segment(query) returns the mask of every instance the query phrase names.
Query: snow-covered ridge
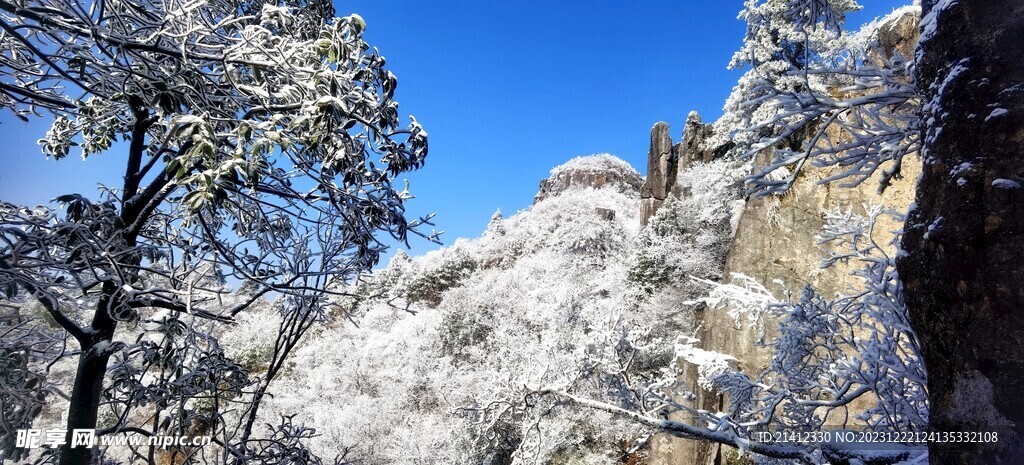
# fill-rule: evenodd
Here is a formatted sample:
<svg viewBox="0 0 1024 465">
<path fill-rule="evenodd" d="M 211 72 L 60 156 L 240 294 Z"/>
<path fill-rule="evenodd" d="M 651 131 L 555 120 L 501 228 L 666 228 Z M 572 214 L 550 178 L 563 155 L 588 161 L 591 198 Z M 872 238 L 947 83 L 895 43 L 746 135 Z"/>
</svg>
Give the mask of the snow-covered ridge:
<svg viewBox="0 0 1024 465">
<path fill-rule="evenodd" d="M 297 413 L 304 423 L 316 425 L 318 435 L 309 444 L 325 457 L 336 453 L 340 445 L 354 446 L 353 454 L 368 464 L 410 465 L 418 463 L 498 463 L 494 457 L 522 455 L 515 463 L 531 463 L 535 453 L 550 459 L 560 454 L 585 456 L 583 463 L 613 464 L 616 456 L 608 452 L 620 434 L 635 434 L 635 427 L 600 413 L 562 410 L 545 418 L 543 447 L 519 443 L 532 423 L 519 420 L 498 429 L 515 440 L 509 445 L 488 442 L 471 414 L 453 414 L 454 410 L 505 395 L 526 383 L 540 382 L 537 366 L 552 366 L 551 374 L 574 370 L 577 357 L 629 300 L 627 275 L 639 230 L 639 191 L 575 184 L 549 199 L 506 217 L 496 213 L 482 237 L 458 240 L 441 249 L 414 258 L 402 251 L 364 284 L 348 290 L 357 297 L 345 304 L 355 325 L 342 318 L 308 340 L 295 353 L 295 367 L 278 385 L 278 395 L 268 403 L 266 418 Z M 555 170 L 557 179 L 577 179 L 582 172 L 604 178 L 609 184 L 638 183 L 640 175 L 624 161 L 607 155 L 577 158 Z M 583 451 L 560 452 L 568 444 L 596 444 Z M 247 335 L 272 332 L 249 330 Z"/>
</svg>

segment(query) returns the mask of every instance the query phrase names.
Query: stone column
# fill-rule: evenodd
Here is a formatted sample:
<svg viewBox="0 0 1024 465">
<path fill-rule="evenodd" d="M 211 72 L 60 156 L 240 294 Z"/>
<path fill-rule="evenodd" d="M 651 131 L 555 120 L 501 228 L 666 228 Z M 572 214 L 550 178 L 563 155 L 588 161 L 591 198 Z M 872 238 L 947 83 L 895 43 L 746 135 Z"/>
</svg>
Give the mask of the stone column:
<svg viewBox="0 0 1024 465">
<path fill-rule="evenodd" d="M 675 182 L 676 176 L 676 163 L 672 140 L 669 134 L 669 124 L 664 122 L 658 122 L 651 129 L 647 168 L 647 176 L 641 190 L 641 223 L 645 225 L 665 200 Z"/>
</svg>

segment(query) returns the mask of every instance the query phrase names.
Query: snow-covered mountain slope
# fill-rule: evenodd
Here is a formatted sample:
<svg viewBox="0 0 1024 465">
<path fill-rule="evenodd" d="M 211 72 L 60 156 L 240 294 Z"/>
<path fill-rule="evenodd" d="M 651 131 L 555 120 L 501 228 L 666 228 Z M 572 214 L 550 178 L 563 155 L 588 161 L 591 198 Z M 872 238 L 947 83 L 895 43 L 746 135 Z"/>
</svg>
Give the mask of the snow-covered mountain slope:
<svg viewBox="0 0 1024 465">
<path fill-rule="evenodd" d="M 268 420 L 279 415 L 297 415 L 295 421 L 316 427 L 319 434 L 309 444 L 325 458 L 351 447 L 350 455 L 368 464 L 477 463 L 621 463 L 639 432 L 633 425 L 601 413 L 559 405 L 552 399 L 525 399 L 542 407 L 520 410 L 522 386 L 541 387 L 574 380 L 599 398 L 622 386 L 616 380 L 596 375 L 587 362 L 596 352 L 620 350 L 617 345 L 628 338 L 636 355 L 628 369 L 637 376 L 648 376 L 671 357 L 671 343 L 659 343 L 689 330 L 684 291 L 668 283 L 692 273 L 711 278 L 719 271 L 740 171 L 723 162 L 712 163 L 681 180 L 694 195 L 662 209 L 646 230 L 640 230 L 640 175 L 626 163 L 608 154 L 577 158 L 553 170 L 534 206 L 506 218 L 496 212 L 483 236 L 471 240 L 459 239 L 446 248 L 413 258 L 400 251 L 388 266 L 349 291 L 353 294 L 329 323 L 298 350 L 286 375 L 271 388 L 275 395 L 264 413 Z M 234 333 L 258 349 L 261 319 L 241 323 Z"/>
</svg>

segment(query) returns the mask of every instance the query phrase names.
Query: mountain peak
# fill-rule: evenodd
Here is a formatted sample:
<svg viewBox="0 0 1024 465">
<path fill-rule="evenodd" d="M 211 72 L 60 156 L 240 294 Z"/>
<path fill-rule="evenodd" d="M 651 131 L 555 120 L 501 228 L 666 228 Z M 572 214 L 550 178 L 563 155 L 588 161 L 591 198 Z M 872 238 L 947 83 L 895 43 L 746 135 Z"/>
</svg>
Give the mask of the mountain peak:
<svg viewBox="0 0 1024 465">
<path fill-rule="evenodd" d="M 555 196 L 568 189 L 573 188 L 589 187 L 597 189 L 612 186 L 622 191 L 639 189 L 643 182 L 641 175 L 628 162 L 609 154 L 598 154 L 594 155 L 576 157 L 563 164 L 552 169 L 548 178 L 541 181 L 539 190 L 534 199 L 535 204 L 547 198 Z"/>
</svg>

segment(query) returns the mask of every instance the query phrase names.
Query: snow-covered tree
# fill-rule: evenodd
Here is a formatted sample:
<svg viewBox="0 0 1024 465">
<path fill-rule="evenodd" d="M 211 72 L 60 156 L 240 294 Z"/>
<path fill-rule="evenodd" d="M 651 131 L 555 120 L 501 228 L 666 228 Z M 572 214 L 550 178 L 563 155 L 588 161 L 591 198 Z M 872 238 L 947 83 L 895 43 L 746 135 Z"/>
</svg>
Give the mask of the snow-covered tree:
<svg viewBox="0 0 1024 465">
<path fill-rule="evenodd" d="M 50 360 L 58 356 L 66 347 L 66 335 L 55 330 L 36 306 L 24 308 L 4 303 L 0 312 L 0 376 L 0 455 L 0 461 L 15 460 L 22 455 L 15 442 L 17 430 L 29 428 L 46 404 L 47 385 L 45 376 L 40 373 L 35 362 L 39 360 Z M 18 290 L 10 285 L 6 297 L 10 300 Z"/>
<path fill-rule="evenodd" d="M 640 233 L 634 266 L 630 270 L 630 280 L 652 293 L 659 288 L 674 286 L 693 288 L 689 276 L 697 276 L 706 279 L 717 279 L 721 277 L 721 267 L 735 226 L 734 222 L 742 205 L 742 179 L 750 172 L 747 164 L 733 160 L 717 160 L 707 164 L 699 163 L 689 167 L 678 175 L 675 186 L 683 194 L 670 196 L 658 210 L 648 226 Z"/>
<path fill-rule="evenodd" d="M 273 437 L 258 438 L 256 419 L 260 402 L 302 335 L 337 302 L 336 290 L 375 264 L 385 245 L 374 236 L 383 232 L 403 241 L 428 219 L 406 220 L 403 207 L 409 193 L 392 185 L 395 176 L 422 166 L 427 152 L 427 133 L 413 120 L 402 128 L 393 95 L 397 81 L 378 53 L 361 38 L 366 25 L 357 14 L 335 19 L 330 2 L 297 0 L 270 3 L 228 0 L 195 2 L 32 0 L 0 3 L 0 103 L 20 118 L 54 118 L 40 145 L 46 155 L 60 160 L 78 146 L 84 158 L 110 151 L 124 151 L 124 185 L 103 190 L 97 201 L 75 193 L 57 197 L 61 209 L 0 204 L 0 282 L 15 302 L 38 302 L 79 348 L 58 353 L 78 357 L 77 373 L 70 392 L 66 429 L 95 428 L 102 412 L 113 415 L 98 434 L 173 434 L 209 432 L 218 438 L 220 458 L 211 451 L 178 451 L 218 462 L 279 463 L 303 454 L 279 436 L 308 431 L 288 423 L 273 430 Z M 271 347 L 254 347 L 256 357 L 269 357 L 262 373 L 250 373 L 228 357 L 212 334 L 269 295 L 278 296 L 276 336 Z M 59 454 L 61 464 L 86 463 L 91 450 L 65 446 Z M 245 297 L 229 296 L 232 280 L 247 282 Z M 153 458 L 154 450 L 136 452 Z"/>
<path fill-rule="evenodd" d="M 739 16 L 749 24 L 744 44 L 730 63 L 731 68 L 748 68 L 726 103 L 723 116 L 716 124 L 716 136 L 721 144 L 727 140 L 736 144 L 732 152 L 749 158 L 765 149 L 772 149 L 769 163 L 748 179 L 750 190 L 757 195 L 783 192 L 791 186 L 807 161 L 817 166 L 837 166 L 843 168 L 822 182 L 842 180 L 845 187 L 858 185 L 879 171 L 880 190 L 884 190 L 900 173 L 903 157 L 917 154 L 919 147 L 918 129 L 921 100 L 911 72 L 913 57 L 904 56 L 897 50 L 886 50 L 879 42 L 877 32 L 883 21 L 872 22 L 857 31 L 849 32 L 843 29 L 846 14 L 861 8 L 853 0 L 748 0 Z M 916 7 L 907 7 L 890 18 Z"/>
</svg>

